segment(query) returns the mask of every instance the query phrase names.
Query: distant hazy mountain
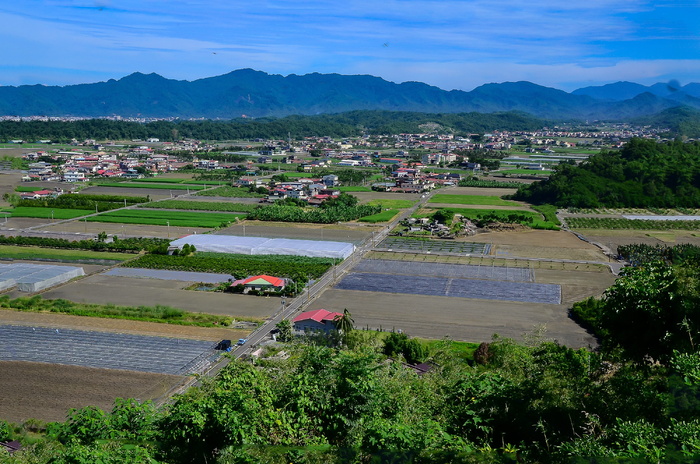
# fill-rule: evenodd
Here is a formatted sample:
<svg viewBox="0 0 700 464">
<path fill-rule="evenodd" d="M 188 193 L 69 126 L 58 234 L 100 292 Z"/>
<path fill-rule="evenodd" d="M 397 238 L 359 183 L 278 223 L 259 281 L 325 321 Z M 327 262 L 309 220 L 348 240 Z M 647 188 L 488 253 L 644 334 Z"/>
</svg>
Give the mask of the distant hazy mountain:
<svg viewBox="0 0 700 464">
<path fill-rule="evenodd" d="M 511 82 L 483 85 L 470 92 L 444 90 L 420 82 L 392 83 L 378 77 L 366 75 L 314 74 L 281 76 L 243 68 L 224 75 L 191 81 L 171 80 L 156 74 L 135 73 L 117 80 L 59 87 L 38 85 L 0 88 L 0 115 L 30 116 L 35 115 L 97 117 L 116 115 L 127 117 L 163 117 L 229 119 L 245 116 L 256 117 L 336 113 L 357 110 L 382 110 L 438 113 L 522 111 L 542 118 L 559 119 L 601 119 L 612 120 L 649 115 L 666 109 L 681 106 L 700 108 L 700 84 L 689 84 L 683 87 L 672 83 L 648 87 L 628 82 L 579 89 L 571 93 L 526 82 Z"/>
<path fill-rule="evenodd" d="M 686 96 L 700 98 L 700 84 L 692 83 L 682 86 L 678 83 L 674 81 L 667 83 L 658 83 L 651 86 L 645 86 L 630 82 L 623 81 L 601 86 L 594 86 L 582 88 L 573 91 L 572 94 L 577 95 L 586 95 L 600 100 L 617 101 L 621 101 L 631 99 L 639 95 L 647 92 L 662 98 L 670 98 L 674 100 L 683 100 Z"/>
</svg>

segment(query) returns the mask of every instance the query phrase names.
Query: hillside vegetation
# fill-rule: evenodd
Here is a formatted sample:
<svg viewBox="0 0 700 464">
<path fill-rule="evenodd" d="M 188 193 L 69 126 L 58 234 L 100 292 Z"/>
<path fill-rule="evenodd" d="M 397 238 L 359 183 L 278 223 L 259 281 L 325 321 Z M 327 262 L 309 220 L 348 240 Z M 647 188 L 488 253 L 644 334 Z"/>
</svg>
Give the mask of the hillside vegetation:
<svg viewBox="0 0 700 464">
<path fill-rule="evenodd" d="M 659 143 L 652 140 L 632 139 L 621 150 L 594 155 L 580 165 L 566 164 L 559 165 L 549 179 L 521 187 L 512 198 L 537 204 L 551 204 L 561 207 L 595 208 L 599 207 L 620 208 L 646 208 L 650 207 L 667 208 L 700 208 L 700 142 L 684 143 L 678 141 Z"/>
</svg>

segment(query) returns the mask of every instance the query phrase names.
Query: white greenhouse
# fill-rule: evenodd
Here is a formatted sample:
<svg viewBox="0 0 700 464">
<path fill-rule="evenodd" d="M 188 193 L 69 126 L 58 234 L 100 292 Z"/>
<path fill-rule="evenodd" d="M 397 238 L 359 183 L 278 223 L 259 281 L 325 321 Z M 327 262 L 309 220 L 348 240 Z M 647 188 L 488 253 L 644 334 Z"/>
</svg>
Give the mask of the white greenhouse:
<svg viewBox="0 0 700 464">
<path fill-rule="evenodd" d="M 0 264 L 0 290 L 8 289 L 16 285 L 19 291 L 26 292 L 36 292 L 68 281 L 76 277 L 85 275 L 82 267 L 17 263 L 15 264 Z"/>
<path fill-rule="evenodd" d="M 315 257 L 324 257 L 342 259 L 349 257 L 355 250 L 354 244 L 345 242 L 308 240 L 220 235 L 203 235 L 197 234 L 181 238 L 171 242 L 171 246 L 181 249 L 185 244 L 194 245 L 197 251 L 240 254 L 257 255 L 289 255 Z"/>
</svg>

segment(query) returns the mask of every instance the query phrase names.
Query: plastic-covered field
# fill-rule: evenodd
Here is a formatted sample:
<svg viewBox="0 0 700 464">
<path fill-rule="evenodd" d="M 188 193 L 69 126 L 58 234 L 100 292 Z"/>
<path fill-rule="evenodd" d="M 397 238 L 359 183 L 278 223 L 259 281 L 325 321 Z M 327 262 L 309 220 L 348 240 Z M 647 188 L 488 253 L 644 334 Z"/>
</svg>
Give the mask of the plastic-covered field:
<svg viewBox="0 0 700 464">
<path fill-rule="evenodd" d="M 105 272 L 104 275 L 111 276 L 141 278 L 150 278 L 162 280 L 170 280 L 190 282 L 215 283 L 225 282 L 233 277 L 229 274 L 219 274 L 195 272 L 160 270 L 137 268 L 125 268 L 117 267 Z"/>
<path fill-rule="evenodd" d="M 700 216 L 692 215 L 672 215 L 674 216 L 666 215 L 622 215 L 623 218 L 633 220 L 646 220 L 669 221 L 687 221 L 700 220 Z"/>
<path fill-rule="evenodd" d="M 462 278 L 445 276 L 439 277 L 431 276 L 386 274 L 359 272 L 352 272 L 343 278 L 335 287 L 340 289 L 392 293 L 442 296 L 477 299 L 556 304 L 561 304 L 561 289 L 560 285 L 494 280 L 486 280 Z"/>
<path fill-rule="evenodd" d="M 364 259 L 353 268 L 354 272 L 377 273 L 399 275 L 428 276 L 450 278 L 463 278 L 487 280 L 496 280 L 520 282 L 534 282 L 534 271 L 528 268 L 502 267 L 469 265 L 434 263 L 428 263 L 373 259 Z"/>
<path fill-rule="evenodd" d="M 27 361 L 146 372 L 179 375 L 196 372 L 198 368 L 208 363 L 209 357 L 213 355 L 213 342 L 158 337 L 37 327 L 0 325 L 0 361 Z"/>
<path fill-rule="evenodd" d="M 344 259 L 350 256 L 356 247 L 351 243 L 328 241 L 323 241 L 288 239 L 281 238 L 273 239 L 261 237 L 248 237 L 225 235 L 206 235 L 191 235 L 171 242 L 171 246 L 180 248 L 186 244 L 194 245 L 198 251 L 255 255 L 289 255 L 315 257 L 324 257 Z"/>
<path fill-rule="evenodd" d="M 15 263 L 4 265 L 0 264 L 0 290 L 7 289 L 17 285 L 19 291 L 28 292 L 36 292 L 65 282 L 77 277 L 85 275 L 83 268 L 79 267 L 47 265 L 30 264 L 22 263 Z"/>
<path fill-rule="evenodd" d="M 424 240 L 410 239 L 395 237 L 388 237 L 377 246 L 378 249 L 402 250 L 420 252 L 443 252 L 465 254 L 481 254 L 485 255 L 489 254 L 491 248 L 491 244 L 468 242 L 464 242 L 445 240 Z"/>
</svg>

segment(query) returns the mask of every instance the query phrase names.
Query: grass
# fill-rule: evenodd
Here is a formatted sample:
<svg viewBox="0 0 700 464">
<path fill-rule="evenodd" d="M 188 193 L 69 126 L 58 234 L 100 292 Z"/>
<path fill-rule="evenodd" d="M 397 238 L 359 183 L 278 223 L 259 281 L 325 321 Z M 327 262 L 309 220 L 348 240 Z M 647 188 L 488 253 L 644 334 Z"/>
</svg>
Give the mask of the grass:
<svg viewBox="0 0 700 464">
<path fill-rule="evenodd" d="M 198 192 L 197 195 L 204 196 L 236 197 L 241 198 L 260 198 L 266 195 L 251 192 L 247 189 L 238 187 L 222 186 L 217 188 L 208 190 L 203 192 Z"/>
<path fill-rule="evenodd" d="M 35 191 L 42 190 L 42 188 L 38 186 L 31 186 L 33 187 L 25 186 L 18 186 L 13 189 L 17 192 L 24 193 L 30 193 Z"/>
<path fill-rule="evenodd" d="M 166 178 L 143 178 L 141 179 L 135 179 L 131 181 L 134 182 L 157 183 L 175 183 L 175 184 L 184 182 L 185 180 L 186 179 Z"/>
<path fill-rule="evenodd" d="M 508 174 L 525 175 L 548 176 L 553 172 L 550 170 L 545 170 L 523 169 L 509 169 L 496 171 L 493 173 Z"/>
<path fill-rule="evenodd" d="M 109 260 L 124 261 L 133 258 L 134 254 L 80 250 L 47 248 L 5 245 L 0 245 L 0 257 L 25 260 L 40 259 L 46 259 L 66 261 L 97 260 Z"/>
<path fill-rule="evenodd" d="M 246 213 L 251 211 L 260 205 L 254 204 L 233 203 L 223 202 L 193 201 L 191 200 L 164 200 L 162 201 L 154 202 L 138 205 L 139 208 L 160 209 L 173 209 L 186 210 L 207 211 L 230 212 Z"/>
<path fill-rule="evenodd" d="M 57 220 L 70 219 L 83 216 L 94 213 L 94 210 L 68 209 L 63 209 L 43 207 L 16 207 L 16 208 L 4 210 L 3 212 L 11 213 L 11 217 L 37 218 L 46 219 L 51 219 L 52 217 Z"/>
<path fill-rule="evenodd" d="M 519 203 L 512 201 L 504 200 L 497 196 L 466 195 L 435 194 L 429 201 L 429 203 L 459 204 L 462 205 L 478 205 L 501 206 L 519 206 Z"/>
<path fill-rule="evenodd" d="M 389 222 L 398 214 L 399 210 L 395 209 L 389 209 L 373 215 L 363 217 L 358 219 L 358 221 L 363 222 L 373 223 L 384 222 Z"/>
<path fill-rule="evenodd" d="M 370 192 L 372 191 L 370 187 L 360 186 L 341 186 L 336 189 L 342 192 Z"/>
<path fill-rule="evenodd" d="M 237 218 L 244 218 L 246 214 L 222 213 L 196 212 L 174 211 L 140 210 L 133 209 L 131 210 L 123 210 L 110 212 L 87 218 L 88 222 L 158 225 L 163 226 L 198 227 L 215 228 L 229 222 L 235 222 Z"/>
<path fill-rule="evenodd" d="M 535 206 L 530 206 L 535 210 L 542 214 L 545 220 L 549 222 L 553 223 L 557 225 L 562 225 L 556 215 L 557 207 L 553 205 L 537 205 Z"/>
<path fill-rule="evenodd" d="M 414 205 L 415 201 L 410 200 L 396 199 L 375 199 L 368 202 L 369 205 L 377 205 L 383 208 L 394 209 L 402 209 L 409 208 Z"/>
<path fill-rule="evenodd" d="M 1 296 L 0 301 L 0 307 L 14 310 L 30 312 L 44 312 L 94 317 L 132 320 L 173 324 L 189 326 L 214 327 L 229 326 L 232 321 L 230 317 L 226 316 L 187 312 L 179 309 L 161 305 L 132 307 L 124 306 L 78 303 L 62 299 L 48 300 L 38 296 L 11 299 L 7 296 Z"/>
<path fill-rule="evenodd" d="M 198 185 L 187 185 L 167 183 L 153 183 L 119 182 L 100 183 L 99 186 L 104 187 L 138 188 L 143 188 L 167 190 L 188 190 L 197 191 L 202 190 L 206 187 Z"/>
</svg>

